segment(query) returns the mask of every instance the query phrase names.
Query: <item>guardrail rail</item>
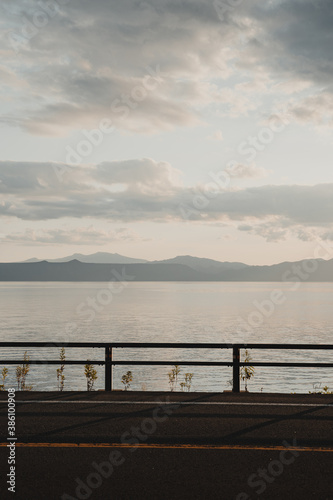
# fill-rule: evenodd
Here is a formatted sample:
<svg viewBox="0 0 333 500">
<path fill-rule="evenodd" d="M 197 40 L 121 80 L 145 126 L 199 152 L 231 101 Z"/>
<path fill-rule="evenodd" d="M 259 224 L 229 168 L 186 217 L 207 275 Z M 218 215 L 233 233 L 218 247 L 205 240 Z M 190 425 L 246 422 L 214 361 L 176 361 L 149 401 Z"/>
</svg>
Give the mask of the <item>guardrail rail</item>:
<svg viewBox="0 0 333 500">
<path fill-rule="evenodd" d="M 232 391 L 236 393 L 240 393 L 240 368 L 246 366 L 286 367 L 329 368 L 333 368 L 333 362 L 289 362 L 261 361 L 240 362 L 241 349 L 248 349 L 259 350 L 263 349 L 270 350 L 333 350 L 333 344 L 290 344 L 246 343 L 229 344 L 225 343 L 150 343 L 128 342 L 113 342 L 109 343 L 101 342 L 61 342 L 57 343 L 47 342 L 0 342 L 0 348 L 59 348 L 63 347 L 68 348 L 103 348 L 105 353 L 104 360 L 89 360 L 90 364 L 105 366 L 105 391 L 112 391 L 112 367 L 116 365 L 175 365 L 198 366 L 216 366 L 220 367 L 225 366 L 232 367 L 233 379 L 233 384 Z M 228 349 L 232 350 L 232 359 L 229 361 L 205 361 L 159 360 L 115 360 L 112 352 L 116 349 L 125 349 L 123 348 L 146 349 L 154 348 L 159 349 Z M 83 365 L 87 364 L 87 360 L 67 360 L 61 361 L 57 360 L 33 360 L 29 361 L 29 365 L 38 364 L 48 364 L 57 365 L 61 364 L 74 365 Z M 24 360 L 12 359 L 0 359 L 0 365 L 24 364 Z"/>
</svg>

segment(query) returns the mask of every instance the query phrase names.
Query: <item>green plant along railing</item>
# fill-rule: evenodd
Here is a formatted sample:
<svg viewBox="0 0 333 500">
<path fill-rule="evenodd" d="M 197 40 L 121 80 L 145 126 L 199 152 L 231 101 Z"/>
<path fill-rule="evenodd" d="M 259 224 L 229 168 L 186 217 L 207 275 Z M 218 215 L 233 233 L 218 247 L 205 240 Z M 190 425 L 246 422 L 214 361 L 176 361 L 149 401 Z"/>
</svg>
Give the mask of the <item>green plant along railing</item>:
<svg viewBox="0 0 333 500">
<path fill-rule="evenodd" d="M 129 365 L 133 366 L 137 365 L 200 366 L 231 366 L 233 373 L 233 392 L 240 392 L 240 368 L 250 366 L 282 367 L 333 368 L 333 360 L 330 362 L 277 362 L 273 361 L 265 362 L 252 361 L 248 362 L 240 362 L 240 353 L 242 349 L 246 349 L 259 350 L 263 349 L 274 350 L 333 350 L 333 344 L 276 344 L 240 343 L 236 344 L 216 343 L 139 343 L 131 342 L 127 343 L 115 342 L 110 343 L 84 342 L 53 343 L 49 342 L 0 342 L 0 348 L 93 348 L 104 348 L 105 356 L 104 360 L 88 360 L 91 365 L 105 365 L 105 391 L 112 391 L 112 366 L 119 365 Z M 207 361 L 157 360 L 113 360 L 113 350 L 122 348 L 147 349 L 153 348 L 156 349 L 223 349 L 232 350 L 232 360 L 228 361 Z M 29 365 L 40 364 L 59 365 L 59 360 L 47 360 L 29 360 Z M 61 361 L 61 365 L 87 365 L 87 360 L 70 360 L 66 359 Z M 0 359 L 0 365 L 12 365 L 23 364 L 27 360 Z"/>
</svg>

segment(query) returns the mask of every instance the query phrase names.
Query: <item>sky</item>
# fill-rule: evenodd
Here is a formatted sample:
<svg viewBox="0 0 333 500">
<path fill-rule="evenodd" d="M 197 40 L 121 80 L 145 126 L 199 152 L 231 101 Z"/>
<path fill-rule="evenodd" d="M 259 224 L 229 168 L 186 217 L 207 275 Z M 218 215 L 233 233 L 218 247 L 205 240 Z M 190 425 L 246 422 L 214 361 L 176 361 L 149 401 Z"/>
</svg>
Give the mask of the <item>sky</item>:
<svg viewBox="0 0 333 500">
<path fill-rule="evenodd" d="M 270 264 L 312 257 L 319 241 L 333 248 L 332 128 L 333 124 L 333 5 L 331 0 L 187 0 L 121 0 L 1 0 L 0 75 L 1 86 L 0 103 L 1 148 L 0 153 L 0 261 L 7 262 L 33 258 L 55 258 L 76 253 L 111 252 L 152 261 L 186 254 L 224 261 L 239 261 L 249 264 Z"/>
</svg>

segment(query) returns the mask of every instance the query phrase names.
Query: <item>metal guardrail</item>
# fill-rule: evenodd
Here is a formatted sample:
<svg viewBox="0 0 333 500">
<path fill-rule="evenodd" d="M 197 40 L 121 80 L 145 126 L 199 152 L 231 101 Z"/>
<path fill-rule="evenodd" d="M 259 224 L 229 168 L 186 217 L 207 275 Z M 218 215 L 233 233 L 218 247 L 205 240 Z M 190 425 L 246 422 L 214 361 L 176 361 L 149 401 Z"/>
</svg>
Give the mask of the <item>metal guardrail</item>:
<svg viewBox="0 0 333 500">
<path fill-rule="evenodd" d="M 271 350 L 333 350 L 333 344 L 289 344 L 239 343 L 235 344 L 219 343 L 159 343 L 113 342 L 109 343 L 101 342 L 61 342 L 57 343 L 45 342 L 0 342 L 0 348 L 15 348 L 19 347 L 26 348 L 104 348 L 105 352 L 104 360 L 88 360 L 92 365 L 105 365 L 105 391 L 112 391 L 112 366 L 119 365 L 174 365 L 197 366 L 232 366 L 233 376 L 233 392 L 237 393 L 240 392 L 240 368 L 244 366 L 300 367 L 333 368 L 333 362 L 310 363 L 306 362 L 241 362 L 240 357 L 241 349 L 251 349 L 258 350 L 262 349 Z M 152 348 L 163 349 L 232 349 L 232 360 L 228 361 L 189 361 L 175 360 L 171 361 L 159 360 L 146 360 L 142 361 L 134 360 L 113 360 L 113 350 L 122 348 L 148 349 Z M 66 360 L 62 361 L 58 360 L 31 360 L 28 364 L 48 364 L 57 365 L 62 364 L 83 365 L 87 364 L 87 360 Z M 0 364 L 23 364 L 23 360 L 0 359 Z"/>
</svg>

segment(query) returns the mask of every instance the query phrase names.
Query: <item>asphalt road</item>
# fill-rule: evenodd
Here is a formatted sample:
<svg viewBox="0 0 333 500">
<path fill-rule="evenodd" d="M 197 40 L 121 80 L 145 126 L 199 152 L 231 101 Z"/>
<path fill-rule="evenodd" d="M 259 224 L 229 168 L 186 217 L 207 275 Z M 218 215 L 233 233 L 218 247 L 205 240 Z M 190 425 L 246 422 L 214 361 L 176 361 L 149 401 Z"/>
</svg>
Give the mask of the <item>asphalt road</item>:
<svg viewBox="0 0 333 500">
<path fill-rule="evenodd" d="M 128 392 L 60 393 L 18 392 L 16 396 L 15 494 L 7 490 L 6 475 L 9 471 L 8 456 L 7 393 L 0 393 L 0 478 L 1 498 L 29 499 L 119 499 L 123 500 L 252 499 L 274 500 L 305 499 L 333 500 L 333 395 L 300 395 L 169 393 Z"/>
</svg>

